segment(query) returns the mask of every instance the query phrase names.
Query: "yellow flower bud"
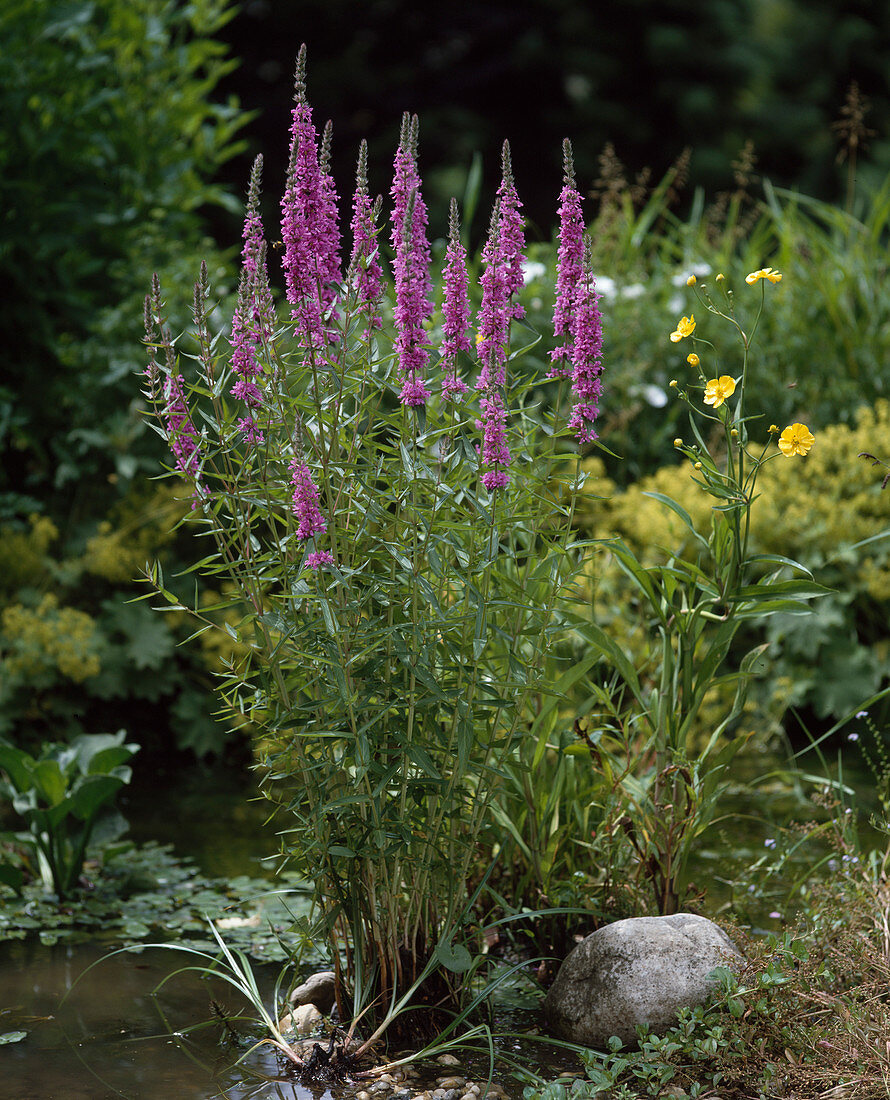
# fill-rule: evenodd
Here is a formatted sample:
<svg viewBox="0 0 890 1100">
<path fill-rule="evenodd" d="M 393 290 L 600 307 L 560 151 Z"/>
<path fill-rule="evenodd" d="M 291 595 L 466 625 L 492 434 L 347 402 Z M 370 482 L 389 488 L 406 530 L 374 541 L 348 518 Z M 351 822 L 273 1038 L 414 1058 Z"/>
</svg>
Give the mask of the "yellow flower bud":
<svg viewBox="0 0 890 1100">
<path fill-rule="evenodd" d="M 703 469 L 703 464 L 699 461 L 697 461 L 694 465 L 694 469 L 699 470 Z"/>
<path fill-rule="evenodd" d="M 768 430 L 769 434 L 775 434 L 780 430 L 776 424 L 771 424 Z"/>
<path fill-rule="evenodd" d="M 716 277 L 716 281 L 719 283 L 723 283 L 725 281 L 725 277 L 723 273 L 718 273 Z"/>
<path fill-rule="evenodd" d="M 672 379 L 669 383 L 669 388 L 677 388 L 678 384 L 677 380 L 676 379 Z"/>
<path fill-rule="evenodd" d="M 673 444 L 675 448 L 679 448 L 684 444 L 681 438 L 678 437 L 674 439 Z"/>
<path fill-rule="evenodd" d="M 732 438 L 737 440 L 739 436 L 739 432 L 736 428 L 732 428 L 730 433 Z"/>
<path fill-rule="evenodd" d="M 686 285 L 690 287 L 694 286 L 697 281 L 695 274 L 691 274 L 686 281 Z"/>
<path fill-rule="evenodd" d="M 696 367 L 700 364 L 700 359 L 698 355 L 694 352 L 687 355 L 687 361 L 692 367 Z"/>
</svg>

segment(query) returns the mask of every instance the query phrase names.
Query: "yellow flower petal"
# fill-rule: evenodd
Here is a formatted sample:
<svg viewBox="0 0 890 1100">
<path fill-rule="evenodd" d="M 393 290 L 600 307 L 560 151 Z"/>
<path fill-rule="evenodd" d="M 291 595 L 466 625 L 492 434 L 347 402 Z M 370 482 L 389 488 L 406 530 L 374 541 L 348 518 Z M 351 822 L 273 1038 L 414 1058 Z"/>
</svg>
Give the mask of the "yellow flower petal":
<svg viewBox="0 0 890 1100">
<path fill-rule="evenodd" d="M 682 317 L 677 325 L 677 329 L 670 334 L 671 341 L 675 343 L 682 339 L 691 335 L 695 328 L 695 320 L 693 314 L 688 317 Z"/>
<path fill-rule="evenodd" d="M 734 393 L 736 386 L 734 379 L 730 376 L 721 376 L 720 378 L 712 379 L 707 382 L 703 399 L 705 404 L 718 408 Z"/>
<path fill-rule="evenodd" d="M 762 279 L 766 279 L 772 283 L 776 283 L 780 282 L 782 278 L 782 274 L 770 268 L 765 268 L 755 272 L 753 272 L 746 276 L 746 283 L 752 285 Z"/>
<path fill-rule="evenodd" d="M 779 438 L 778 443 L 779 448 L 785 457 L 790 457 L 798 455 L 805 456 L 816 440 L 805 424 L 796 422 L 784 429 Z"/>
</svg>

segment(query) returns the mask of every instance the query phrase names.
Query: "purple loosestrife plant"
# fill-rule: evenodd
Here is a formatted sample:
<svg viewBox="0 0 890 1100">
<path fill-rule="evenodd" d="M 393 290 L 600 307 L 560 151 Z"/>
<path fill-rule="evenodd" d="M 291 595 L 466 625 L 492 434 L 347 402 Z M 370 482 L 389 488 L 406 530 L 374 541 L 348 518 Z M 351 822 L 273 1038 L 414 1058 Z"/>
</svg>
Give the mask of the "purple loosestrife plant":
<svg viewBox="0 0 890 1100">
<path fill-rule="evenodd" d="M 580 194 L 576 187 L 571 143 L 566 138 L 563 144 L 564 170 L 564 185 L 560 195 L 559 214 L 560 219 L 556 290 L 553 318 L 554 337 L 563 342 L 551 351 L 552 368 L 549 377 L 568 377 L 572 376 L 573 350 L 571 328 L 575 310 L 575 296 L 583 275 L 584 253 L 584 225 Z"/>
<path fill-rule="evenodd" d="M 315 901 L 338 966 L 340 1009 L 345 1021 L 351 995 L 374 1043 L 407 1003 L 460 1008 L 469 990 L 472 939 L 462 918 L 508 766 L 549 704 L 559 705 L 551 656 L 577 563 L 562 476 L 568 440 L 555 411 L 525 400 L 535 381 L 506 373 L 522 280 L 523 226 L 508 148 L 483 259 L 476 387 L 471 392 L 459 374 L 460 358 L 471 352 L 469 268 L 454 205 L 445 264 L 441 340 L 434 339 L 427 216 L 417 165 L 417 119 L 405 115 L 394 167 L 391 282 L 379 264 L 375 210 L 368 197 L 366 147 L 360 151 L 352 221 L 352 254 L 346 280 L 339 280 L 335 190 L 327 166 L 327 136 L 320 152 L 305 88 L 305 51 L 300 52 L 282 224 L 284 287 L 293 325 L 273 323 L 258 210 L 259 167 L 249 194 L 239 295 L 229 354 L 217 353 L 203 306 L 210 288 L 200 288 L 198 379 L 190 391 L 182 388 L 172 340 L 158 333 L 160 290 L 147 306 L 153 402 L 184 479 L 204 478 L 212 491 L 200 496 L 202 530 L 214 538 L 215 554 L 201 549 L 200 573 L 228 579 L 244 656 L 230 664 L 221 681 L 223 699 L 257 730 L 257 752 L 268 771 L 267 789 L 288 819 L 282 834 L 291 865 L 313 883 Z M 148 577 L 165 598 L 181 606 L 156 572 Z M 512 471 L 507 421 L 523 465 Z M 263 432 L 263 446 L 244 446 L 246 434 Z M 433 1027 L 445 1019 L 428 1007 Z M 210 629 L 205 611 L 191 610 Z"/>
</svg>

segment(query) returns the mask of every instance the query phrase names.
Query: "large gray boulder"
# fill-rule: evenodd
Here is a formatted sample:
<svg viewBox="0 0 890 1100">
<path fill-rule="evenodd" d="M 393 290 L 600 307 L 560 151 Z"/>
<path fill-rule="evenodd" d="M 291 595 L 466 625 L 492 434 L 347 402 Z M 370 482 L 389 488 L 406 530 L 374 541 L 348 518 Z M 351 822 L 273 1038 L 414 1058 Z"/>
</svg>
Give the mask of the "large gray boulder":
<svg viewBox="0 0 890 1100">
<path fill-rule="evenodd" d="M 646 1025 L 659 1034 L 675 1023 L 679 1009 L 704 1003 L 714 988 L 707 979 L 710 972 L 723 965 L 739 969 L 743 959 L 727 935 L 716 924 L 701 916 L 681 913 L 669 916 L 625 919 L 602 927 L 579 943 L 564 961 L 544 1003 L 544 1019 L 550 1030 L 564 1040 L 606 1051 L 611 1035 L 617 1035 L 625 1045 L 635 1045 L 637 1025 Z"/>
</svg>

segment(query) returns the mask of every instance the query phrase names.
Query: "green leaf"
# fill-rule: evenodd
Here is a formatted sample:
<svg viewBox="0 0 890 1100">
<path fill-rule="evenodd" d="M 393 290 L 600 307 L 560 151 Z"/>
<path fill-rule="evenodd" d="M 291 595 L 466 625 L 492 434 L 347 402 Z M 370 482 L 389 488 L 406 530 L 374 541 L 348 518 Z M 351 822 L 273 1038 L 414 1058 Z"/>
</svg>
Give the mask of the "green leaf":
<svg viewBox="0 0 890 1100">
<path fill-rule="evenodd" d="M 19 1042 L 26 1038 L 29 1032 L 22 1030 L 18 1030 L 0 1034 L 0 1045 L 6 1045 Z"/>
<path fill-rule="evenodd" d="M 68 782 L 57 760 L 51 759 L 39 761 L 35 766 L 33 772 L 34 787 L 42 799 L 50 806 L 55 806 L 64 799 L 68 786 Z"/>
<path fill-rule="evenodd" d="M 70 797 L 71 812 L 81 821 L 90 821 L 102 806 L 111 800 L 123 785 L 123 779 L 115 776 L 105 775 L 94 775 L 86 778 L 76 786 Z"/>
<path fill-rule="evenodd" d="M 450 939 L 441 940 L 437 943 L 434 953 L 437 960 L 444 968 L 454 973 L 465 973 L 473 967 L 473 958 L 467 948 L 460 944 L 454 945 Z"/>
</svg>

